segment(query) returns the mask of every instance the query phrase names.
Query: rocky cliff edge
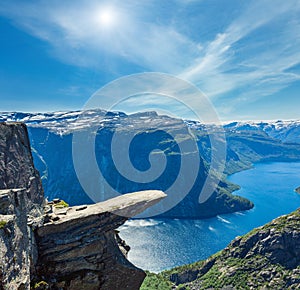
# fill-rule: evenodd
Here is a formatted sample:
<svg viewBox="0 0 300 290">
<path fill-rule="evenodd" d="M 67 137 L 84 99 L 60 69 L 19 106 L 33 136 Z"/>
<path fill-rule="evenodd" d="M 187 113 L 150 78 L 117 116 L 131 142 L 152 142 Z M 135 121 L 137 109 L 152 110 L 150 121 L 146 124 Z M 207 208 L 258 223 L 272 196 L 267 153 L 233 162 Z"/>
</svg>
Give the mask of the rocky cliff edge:
<svg viewBox="0 0 300 290">
<path fill-rule="evenodd" d="M 144 191 L 123 195 L 110 200 L 92 205 L 86 205 L 74 207 L 58 206 L 54 203 L 45 203 L 39 174 L 34 168 L 26 126 L 19 123 L 6 124 L 0 122 L 0 289 L 83 289 L 139 289 L 145 276 L 144 272 L 130 263 L 126 258 L 129 247 L 118 236 L 116 229 L 125 222 L 128 218 L 136 215 L 165 197 L 164 193 L 160 191 Z"/>
</svg>

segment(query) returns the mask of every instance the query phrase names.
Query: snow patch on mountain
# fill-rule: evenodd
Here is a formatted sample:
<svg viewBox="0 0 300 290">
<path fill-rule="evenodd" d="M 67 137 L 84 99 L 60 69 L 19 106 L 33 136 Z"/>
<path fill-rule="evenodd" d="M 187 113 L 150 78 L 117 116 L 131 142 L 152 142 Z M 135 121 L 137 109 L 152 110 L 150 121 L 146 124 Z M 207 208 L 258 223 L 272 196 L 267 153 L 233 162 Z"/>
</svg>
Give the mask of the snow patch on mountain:
<svg viewBox="0 0 300 290">
<path fill-rule="evenodd" d="M 76 111 L 65 111 L 46 113 L 19 113 L 21 112 L 0 113 L 0 122 L 24 122 L 30 127 L 41 128 L 45 128 L 60 135 L 68 134 L 76 131 L 95 126 L 101 127 L 108 126 L 128 126 L 136 129 L 142 125 L 149 124 L 149 127 L 162 125 L 166 126 L 170 125 L 174 125 L 174 122 L 182 122 L 182 120 L 176 119 L 166 116 L 158 116 L 156 112 L 143 112 L 127 115 L 122 112 L 109 112 L 99 109 Z M 274 138 L 286 143 L 300 143 L 300 120 L 273 120 L 269 121 L 234 121 L 223 124 L 224 130 L 233 132 L 248 131 L 258 131 L 263 132 Z M 218 125 L 208 124 L 204 124 L 198 121 L 184 120 L 184 122 L 189 128 L 200 131 L 206 131 L 211 132 Z M 157 124 L 157 120 L 160 120 L 159 124 Z"/>
<path fill-rule="evenodd" d="M 254 122 L 250 121 L 232 122 L 224 124 L 224 128 L 228 130 L 235 131 L 260 131 L 264 132 L 273 138 L 278 139 L 285 143 L 300 143 L 300 120 L 280 120 L 276 121 L 268 121 Z"/>
</svg>

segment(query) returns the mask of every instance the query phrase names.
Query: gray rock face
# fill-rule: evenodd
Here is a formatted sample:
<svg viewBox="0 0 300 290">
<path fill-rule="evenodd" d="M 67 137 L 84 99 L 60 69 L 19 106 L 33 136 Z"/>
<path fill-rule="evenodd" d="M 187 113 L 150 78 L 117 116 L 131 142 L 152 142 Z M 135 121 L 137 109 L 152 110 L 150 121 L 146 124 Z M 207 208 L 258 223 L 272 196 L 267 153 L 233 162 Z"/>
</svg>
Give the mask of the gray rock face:
<svg viewBox="0 0 300 290">
<path fill-rule="evenodd" d="M 42 185 L 38 171 L 34 168 L 32 155 L 31 152 L 27 129 L 25 125 L 20 123 L 9 123 L 11 124 L 0 123 L 0 189 L 5 189 L 26 188 L 26 193 L 30 202 L 29 206 L 33 206 L 34 204 L 41 205 L 43 202 L 44 197 Z"/>
<path fill-rule="evenodd" d="M 242 237 L 238 237 L 229 244 L 225 249 L 214 255 L 205 261 L 200 261 L 193 265 L 178 267 L 174 273 L 171 269 L 168 279 L 176 285 L 182 284 L 190 289 L 226 289 L 223 287 L 233 287 L 233 289 L 299 289 L 300 285 L 300 208 L 291 214 L 280 217 L 265 225 L 254 230 Z M 168 276 L 168 270 L 164 275 Z"/>
<path fill-rule="evenodd" d="M 38 172 L 34 168 L 26 126 L 22 124 L 16 123 L 10 124 L 0 123 L 0 221 L 2 225 L 0 228 L 0 288 L 9 289 L 29 289 L 30 285 L 30 274 L 34 269 L 32 268 L 34 256 L 36 250 L 31 229 L 27 227 L 27 216 L 38 221 L 38 217 L 41 217 L 43 198 L 43 191 L 41 182 Z"/>
<path fill-rule="evenodd" d="M 66 289 L 138 289 L 144 280 L 145 274 L 142 270 L 138 269 L 129 262 L 124 255 L 128 249 L 124 243 L 117 235 L 115 230 L 127 220 L 129 215 L 134 216 L 158 201 L 166 195 L 159 191 L 145 191 L 125 195 L 103 202 L 92 205 L 72 207 L 63 212 L 59 209 L 53 208 L 53 213 L 49 214 L 48 222 L 37 229 L 37 241 L 39 252 L 39 259 L 37 265 L 38 276 L 40 280 L 45 280 L 50 287 Z M 117 244 L 123 244 L 123 253 Z"/>
<path fill-rule="evenodd" d="M 267 226 L 262 227 L 261 229 L 254 232 L 253 234 L 246 238 L 239 238 L 230 244 L 234 246 L 231 252 L 231 256 L 235 258 L 244 258 L 248 259 L 257 255 L 266 256 L 270 262 L 274 264 L 279 264 L 288 269 L 297 268 L 300 264 L 300 227 L 299 229 L 300 221 L 299 210 L 292 214 L 275 220 Z M 285 224 L 283 224 L 283 220 L 285 220 Z"/>
<path fill-rule="evenodd" d="M 136 215 L 165 197 L 164 193 L 160 191 L 147 191 L 128 194 L 98 204 L 66 208 L 62 204 L 58 206 L 50 205 L 44 205 L 43 191 L 38 172 L 34 169 L 27 132 L 25 125 L 17 123 L 10 124 L 0 123 L 0 289 L 14 290 L 19 289 L 30 289 L 30 287 L 44 284 L 43 288 L 34 287 L 38 289 L 87 289 L 129 289 L 133 290 L 139 288 L 145 276 L 144 272 L 127 261 L 126 257 L 129 247 L 118 237 L 116 229 L 129 218 Z"/>
<path fill-rule="evenodd" d="M 8 197 L 9 206 L 5 215 L 0 215 L 0 219 L 3 225 L 0 229 L 0 271 L 1 275 L 0 284 L 0 289 L 29 289 L 30 285 L 30 270 L 31 248 L 29 233 L 30 229 L 27 228 L 26 201 L 26 193 L 25 189 L 13 189 L 9 190 L 1 190 L 0 195 Z"/>
</svg>

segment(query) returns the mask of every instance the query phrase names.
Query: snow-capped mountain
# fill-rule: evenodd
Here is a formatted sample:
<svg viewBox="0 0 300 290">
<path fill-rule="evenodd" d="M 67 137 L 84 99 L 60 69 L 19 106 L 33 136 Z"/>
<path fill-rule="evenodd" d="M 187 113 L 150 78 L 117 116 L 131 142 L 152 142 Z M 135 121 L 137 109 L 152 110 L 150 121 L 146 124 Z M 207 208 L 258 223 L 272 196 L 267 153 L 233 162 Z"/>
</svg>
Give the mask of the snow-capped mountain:
<svg viewBox="0 0 300 290">
<path fill-rule="evenodd" d="M 249 121 L 237 122 L 232 122 L 224 125 L 224 129 L 237 132 L 240 131 L 260 131 L 264 132 L 268 135 L 273 138 L 278 139 L 285 143 L 300 143 L 300 120 L 279 120 L 277 121 L 269 121 L 253 122 Z"/>
<path fill-rule="evenodd" d="M 0 122 L 24 122 L 29 128 L 42 128 L 47 129 L 51 132 L 61 135 L 71 134 L 75 131 L 85 129 L 91 127 L 99 127 L 97 128 L 113 126 L 117 127 L 121 125 L 138 130 L 139 127 L 145 128 L 145 126 L 157 128 L 184 124 L 182 120 L 176 119 L 161 115 L 159 116 L 155 111 L 137 113 L 129 115 L 122 112 L 109 112 L 99 109 L 92 110 L 45 113 L 21 113 L 17 112 L 3 113 L 0 112 Z"/>
<path fill-rule="evenodd" d="M 155 112 L 145 112 L 129 115 L 122 112 L 109 112 L 99 109 L 93 110 L 79 111 L 66 111 L 47 113 L 22 113 L 16 112 L 4 113 L 0 113 L 0 122 L 13 122 L 18 121 L 26 123 L 28 127 L 37 128 L 44 128 L 61 135 L 72 133 L 73 131 L 83 129 L 92 126 L 108 126 L 110 123 L 117 127 L 120 122 L 125 123 L 130 127 L 136 128 L 143 124 L 154 125 L 153 120 L 156 126 L 174 125 L 176 119 L 165 116 L 160 116 Z M 244 121 L 225 123 L 223 128 L 228 132 L 251 131 L 263 132 L 272 138 L 277 139 L 285 143 L 300 143 L 300 120 L 279 120 L 275 121 Z M 206 125 L 197 121 L 185 120 L 184 123 L 190 128 L 196 130 L 204 130 L 211 129 L 212 125 Z M 182 120 L 177 119 L 177 122 L 182 123 Z"/>
<path fill-rule="evenodd" d="M 130 115 L 120 112 L 107 112 L 103 110 L 96 110 L 46 113 L 0 113 L 0 122 L 25 122 L 28 128 L 35 164 L 41 174 L 46 195 L 51 199 L 57 197 L 61 198 L 72 204 L 90 203 L 91 200 L 82 187 L 77 177 L 74 166 L 72 152 L 73 133 L 92 128 L 96 132 L 95 147 L 96 160 L 103 177 L 114 190 L 121 193 L 150 189 L 168 190 L 177 178 L 183 157 L 193 161 L 199 158 L 200 164 L 194 185 L 185 198 L 172 209 L 166 213 L 164 217 L 209 217 L 221 213 L 226 213 L 246 209 L 252 206 L 250 202 L 229 194 L 235 188 L 223 179 L 211 197 L 203 204 L 198 203 L 199 194 L 208 175 L 212 149 L 208 132 L 219 131 L 221 127 L 212 124 L 206 125 L 196 121 L 183 120 L 157 114 L 156 112 L 143 112 Z M 277 121 L 275 122 L 235 122 L 225 125 L 226 139 L 225 145 L 227 150 L 225 174 L 230 174 L 251 167 L 253 163 L 268 160 L 300 160 L 299 121 Z M 124 177 L 117 169 L 128 168 L 128 158 L 124 158 L 120 166 L 116 168 L 111 151 L 114 133 L 118 131 L 121 144 L 117 143 L 119 150 L 123 154 L 124 148 L 130 158 L 130 164 L 140 171 L 147 171 L 151 166 L 150 155 L 155 151 L 155 158 L 160 154 L 164 154 L 166 163 L 165 169 L 157 179 L 147 183 L 140 181 L 135 182 Z M 194 140 L 195 136 L 198 152 L 188 145 L 189 150 L 181 152 L 180 146 L 189 144 L 189 140 Z M 89 162 L 81 151 L 77 156 L 82 157 L 84 171 L 89 172 Z M 133 133 L 134 137 L 128 150 L 123 145 L 122 140 L 126 140 Z M 189 181 L 190 173 L 180 179 L 183 187 Z M 100 189 L 99 193 L 106 193 L 105 189 Z M 184 191 L 176 187 L 177 192 Z M 294 143 L 284 143 L 281 141 Z"/>
<path fill-rule="evenodd" d="M 17 112 L 7 113 L 0 113 L 0 122 L 23 122 L 27 124 L 27 126 L 34 128 L 44 128 L 56 133 L 61 134 L 66 134 L 75 130 L 83 129 L 94 124 L 104 123 L 108 121 L 106 120 L 112 121 L 116 120 L 126 114 L 123 113 L 107 113 L 106 111 L 98 109 L 100 110 L 75 111 L 65 112 L 37 113 L 21 113 Z"/>
</svg>

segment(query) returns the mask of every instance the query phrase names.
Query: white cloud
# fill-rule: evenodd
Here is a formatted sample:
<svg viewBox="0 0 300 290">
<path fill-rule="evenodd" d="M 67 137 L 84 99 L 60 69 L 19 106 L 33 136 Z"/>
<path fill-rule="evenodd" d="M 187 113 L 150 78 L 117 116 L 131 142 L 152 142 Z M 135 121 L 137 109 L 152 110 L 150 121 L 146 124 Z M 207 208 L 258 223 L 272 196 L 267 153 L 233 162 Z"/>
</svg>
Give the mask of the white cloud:
<svg viewBox="0 0 300 290">
<path fill-rule="evenodd" d="M 143 19 L 142 11 L 135 11 L 140 7 L 133 0 L 130 5 L 136 8 L 131 10 L 128 3 L 123 4 L 119 1 L 111 1 L 116 2 L 115 6 L 109 2 L 109 4 L 96 1 L 75 1 L 70 5 L 66 5 L 66 2 L 52 0 L 51 2 L 37 1 L 33 3 L 24 1 L 16 2 L 5 1 L 0 4 L 0 13 L 10 17 L 19 26 L 31 34 L 50 43 L 52 47 L 52 52 L 56 57 L 65 62 L 81 66 L 98 66 L 104 63 L 101 58 L 115 56 L 123 58 L 149 70 L 153 70 L 177 73 L 193 60 L 193 56 L 198 50 L 194 43 L 179 33 L 172 26 L 164 26 Z M 108 4 L 116 19 L 113 27 L 103 26 L 99 19 L 101 10 L 107 9 Z"/>
<path fill-rule="evenodd" d="M 299 79 L 299 75 L 286 73 L 285 70 L 300 62 L 300 51 L 298 48 L 300 44 L 300 27 L 298 18 L 294 18 L 292 24 L 290 17 L 292 13 L 298 10 L 299 14 L 299 2 L 291 1 L 254 1 L 248 8 L 238 19 L 234 20 L 230 26 L 222 33 L 217 35 L 215 39 L 207 46 L 205 55 L 181 74 L 181 77 L 191 80 L 198 84 L 210 97 L 218 97 L 223 95 L 223 94 L 244 86 L 253 86 L 253 90 L 243 94 L 243 100 L 246 95 L 256 94 L 256 96 L 264 96 L 268 94 L 273 93 L 283 88 L 292 82 Z M 268 33 L 264 34 L 265 38 L 261 48 L 257 47 L 256 43 L 246 43 L 245 45 L 253 48 L 244 57 L 238 56 L 242 49 L 235 49 L 235 46 L 258 29 L 270 24 L 275 18 L 284 17 L 281 20 L 281 33 L 276 40 L 272 40 L 276 45 L 268 48 L 269 42 L 273 39 L 270 39 Z M 256 85 L 257 81 L 261 84 L 258 92 Z M 232 68 L 236 68 L 234 73 L 230 72 Z M 243 68 L 247 68 L 245 72 Z"/>
<path fill-rule="evenodd" d="M 193 82 L 210 97 L 217 98 L 241 88 L 247 88 L 234 100 L 237 102 L 260 97 L 277 92 L 291 83 L 300 79 L 298 74 L 287 71 L 300 62 L 300 21 L 299 16 L 300 2 L 296 0 L 283 1 L 279 0 L 269 0 L 251 1 L 248 5 L 243 7 L 239 17 L 235 19 L 222 31 L 217 31 L 214 39 L 210 41 L 206 39 L 197 42 L 180 33 L 174 19 L 168 25 L 164 22 L 157 22 L 151 13 L 157 10 L 159 4 L 149 0 L 141 1 L 134 0 L 130 1 L 67 1 L 14 1 L 2 0 L 0 4 L 0 14 L 10 18 L 17 25 L 29 33 L 47 42 L 51 45 L 50 53 L 64 62 L 79 66 L 94 67 L 107 71 L 111 69 L 109 65 L 111 59 L 116 57 L 125 60 L 141 67 L 145 70 L 160 71 L 175 74 Z M 97 18 L 101 10 L 108 6 L 112 9 L 116 18 L 112 27 L 103 27 Z M 186 5 L 196 1 L 190 0 L 176 0 L 177 5 Z M 255 39 L 250 37 L 262 29 L 262 37 Z M 276 32 L 281 33 L 277 37 L 272 28 L 276 23 L 280 23 L 280 29 L 274 28 Z"/>
</svg>

